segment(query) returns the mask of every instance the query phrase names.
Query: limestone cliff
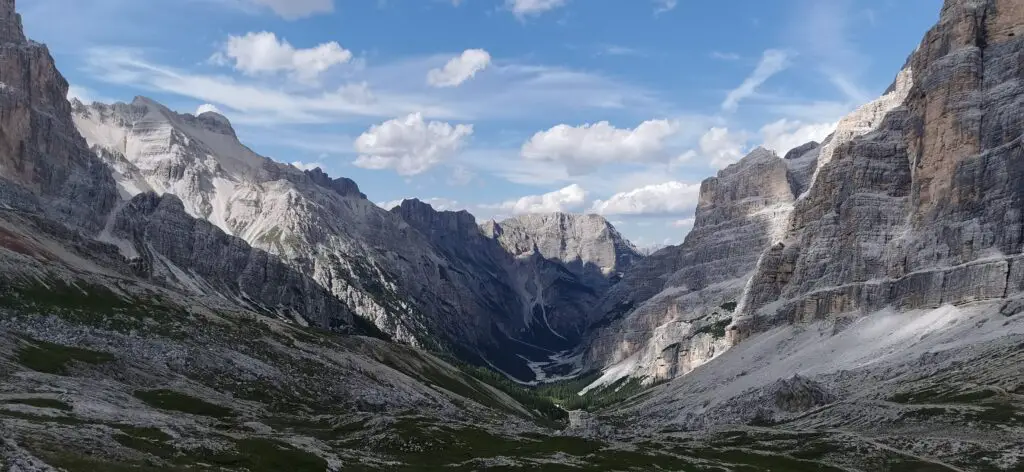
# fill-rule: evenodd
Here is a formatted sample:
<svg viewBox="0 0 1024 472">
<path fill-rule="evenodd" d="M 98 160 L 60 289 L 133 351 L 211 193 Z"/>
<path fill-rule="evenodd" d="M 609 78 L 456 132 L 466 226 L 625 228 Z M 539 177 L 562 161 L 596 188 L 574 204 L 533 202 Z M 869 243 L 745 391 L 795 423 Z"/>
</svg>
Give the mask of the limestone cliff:
<svg viewBox="0 0 1024 472">
<path fill-rule="evenodd" d="M 928 308 L 1005 297 L 1024 290 L 1024 214 L 1024 152 L 1021 145 L 1024 126 L 1024 36 L 1024 5 L 1014 0 L 948 1 L 944 5 L 939 23 L 929 31 L 897 81 L 898 107 L 887 113 L 874 131 L 828 151 L 807 194 L 796 205 L 789 230 L 783 241 L 764 254 L 741 308 L 735 340 L 782 323 L 795 323 L 873 311 L 890 305 L 900 309 Z"/>
</svg>

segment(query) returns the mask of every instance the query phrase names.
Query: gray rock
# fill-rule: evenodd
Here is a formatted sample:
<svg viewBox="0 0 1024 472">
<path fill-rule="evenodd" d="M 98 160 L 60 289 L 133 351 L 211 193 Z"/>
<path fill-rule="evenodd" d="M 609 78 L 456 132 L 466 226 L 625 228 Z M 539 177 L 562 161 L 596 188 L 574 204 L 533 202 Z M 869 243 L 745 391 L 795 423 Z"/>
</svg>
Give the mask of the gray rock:
<svg viewBox="0 0 1024 472">
<path fill-rule="evenodd" d="M 781 323 L 800 322 L 847 313 L 866 313 L 891 305 L 901 309 L 925 308 L 1005 297 L 1021 291 L 1019 269 L 1024 239 L 1024 151 L 1022 147 L 1024 95 L 1021 53 L 1024 49 L 1024 6 L 1012 0 L 947 1 L 938 24 L 929 31 L 890 93 L 900 96 L 900 106 L 886 113 L 876 130 L 835 149 L 820 167 L 809 191 L 797 204 L 784 245 L 766 252 L 745 298 L 738 339 Z M 864 119 L 864 109 L 845 119 Z"/>
</svg>

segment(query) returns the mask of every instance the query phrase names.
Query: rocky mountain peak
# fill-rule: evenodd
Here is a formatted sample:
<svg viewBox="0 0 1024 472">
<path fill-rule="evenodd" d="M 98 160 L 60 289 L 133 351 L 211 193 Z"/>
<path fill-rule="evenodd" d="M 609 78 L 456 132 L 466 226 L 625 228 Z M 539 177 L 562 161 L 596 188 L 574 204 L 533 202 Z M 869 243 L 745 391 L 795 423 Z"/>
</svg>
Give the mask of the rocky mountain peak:
<svg viewBox="0 0 1024 472">
<path fill-rule="evenodd" d="M 15 5 L 15 0 L 0 0 L 0 43 L 25 43 L 26 39 L 24 34 L 20 15 L 16 12 Z"/>
<path fill-rule="evenodd" d="M 787 161 L 800 158 L 807 154 L 809 152 L 819 147 L 821 145 L 816 141 L 811 141 L 792 149 L 788 151 L 784 157 Z"/>
<path fill-rule="evenodd" d="M 305 175 L 311 179 L 316 184 L 329 189 L 337 193 L 342 196 L 351 197 L 357 197 L 362 199 L 366 199 L 366 195 L 361 192 L 359 187 L 356 182 L 350 179 L 342 177 L 332 179 L 328 174 L 318 167 L 311 170 L 304 171 Z"/>
<path fill-rule="evenodd" d="M 427 233 L 437 231 L 464 233 L 478 233 L 479 229 L 474 216 L 465 210 L 459 211 L 437 211 L 431 205 L 416 198 L 403 200 L 399 206 L 390 210 L 418 229 Z"/>
<path fill-rule="evenodd" d="M 523 215 L 504 220 L 495 226 L 484 231 L 495 236 L 510 253 L 521 256 L 538 253 L 545 258 L 595 268 L 605 275 L 621 273 L 642 257 L 637 249 L 628 241 L 603 216 L 591 214 L 548 213 Z"/>
</svg>

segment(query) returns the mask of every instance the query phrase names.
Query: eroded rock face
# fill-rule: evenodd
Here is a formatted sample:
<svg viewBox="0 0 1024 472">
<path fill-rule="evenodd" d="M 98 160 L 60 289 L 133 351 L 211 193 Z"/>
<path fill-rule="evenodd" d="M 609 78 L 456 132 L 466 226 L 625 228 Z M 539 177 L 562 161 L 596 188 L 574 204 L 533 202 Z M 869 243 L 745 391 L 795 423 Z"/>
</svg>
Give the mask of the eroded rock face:
<svg viewBox="0 0 1024 472">
<path fill-rule="evenodd" d="M 604 298 L 600 308 L 606 317 L 601 325 L 589 334 L 585 362 L 592 368 L 620 365 L 609 370 L 616 376 L 632 375 L 654 380 L 682 375 L 713 358 L 729 346 L 725 339 L 725 327 L 730 323 L 733 310 L 761 252 L 783 234 L 794 197 L 790 181 L 804 178 L 790 175 L 791 162 L 759 147 L 738 162 L 702 183 L 694 228 L 681 246 L 667 248 L 636 264 Z M 798 168 L 813 166 L 815 155 L 811 152 Z"/>
<path fill-rule="evenodd" d="M 514 284 L 526 300 L 532 316 L 548 326 L 563 339 L 563 347 L 575 347 L 583 331 L 595 321 L 598 315 L 594 309 L 601 296 L 621 278 L 622 274 L 642 258 L 636 248 L 630 243 L 603 217 L 596 215 L 580 215 L 557 213 L 518 216 L 498 223 L 488 222 L 482 226 L 484 233 L 502 247 L 513 259 Z"/>
<path fill-rule="evenodd" d="M 117 196 L 113 189 L 113 182 L 102 163 L 92 154 L 76 131 L 70 117 L 70 107 L 66 99 L 68 84 L 57 70 L 47 48 L 43 45 L 29 41 L 24 36 L 20 16 L 14 12 L 14 0 L 1 0 L 0 5 L 0 175 L 28 189 L 46 201 L 45 210 L 54 217 L 66 221 L 91 233 L 98 232 L 106 215 L 116 202 Z"/>
<path fill-rule="evenodd" d="M 803 322 L 850 312 L 867 312 L 891 305 L 901 309 L 924 308 L 1002 297 L 1022 291 L 1024 232 L 1024 151 L 1021 138 L 1024 127 L 1024 37 L 1024 5 L 1014 0 L 949 1 L 944 5 L 939 23 L 928 33 L 893 89 L 900 105 L 885 114 L 876 130 L 841 146 L 835 146 L 819 168 L 809 191 L 796 205 L 791 228 L 783 243 L 765 253 L 743 305 L 737 339 L 782 323 Z"/>
<path fill-rule="evenodd" d="M 137 97 L 131 104 L 74 104 L 74 121 L 95 151 L 109 165 L 123 200 L 147 192 L 176 196 L 186 214 L 205 220 L 256 249 L 281 259 L 287 266 L 308 277 L 345 304 L 340 316 L 350 313 L 366 318 L 396 339 L 415 345 L 454 351 L 467 360 L 483 364 L 484 360 L 526 380 L 533 377 L 522 358 L 538 359 L 574 345 L 587 325 L 594 301 L 610 286 L 610 279 L 639 255 L 600 217 L 578 217 L 593 227 L 574 223 L 576 217 L 561 217 L 568 223 L 551 227 L 516 226 L 510 235 L 536 237 L 546 249 L 548 238 L 570 248 L 578 254 L 538 254 L 527 263 L 492 236 L 485 235 L 468 212 L 439 212 L 421 202 L 409 200 L 389 213 L 367 200 L 353 181 L 343 178 L 333 179 L 318 169 L 304 172 L 259 155 L 240 143 L 227 118 L 212 112 L 197 116 L 176 113 L 147 98 Z M 147 252 L 109 227 L 100 237 L 122 247 L 128 258 Z M 306 322 L 328 328 L 340 322 L 315 310 Z M 521 341 L 541 348 L 536 352 L 524 352 Z"/>
<path fill-rule="evenodd" d="M 352 313 L 344 303 L 309 277 L 282 262 L 279 258 L 265 251 L 253 248 L 243 240 L 229 235 L 207 221 L 193 218 L 185 211 L 183 203 L 174 195 L 157 196 L 153 193 L 144 193 L 133 198 L 115 214 L 111 230 L 112 236 L 131 242 L 140 251 L 133 261 L 137 273 L 199 296 L 217 293 L 232 295 L 240 305 L 256 310 L 269 308 L 277 315 L 285 319 L 343 330 L 355 324 Z"/>
</svg>

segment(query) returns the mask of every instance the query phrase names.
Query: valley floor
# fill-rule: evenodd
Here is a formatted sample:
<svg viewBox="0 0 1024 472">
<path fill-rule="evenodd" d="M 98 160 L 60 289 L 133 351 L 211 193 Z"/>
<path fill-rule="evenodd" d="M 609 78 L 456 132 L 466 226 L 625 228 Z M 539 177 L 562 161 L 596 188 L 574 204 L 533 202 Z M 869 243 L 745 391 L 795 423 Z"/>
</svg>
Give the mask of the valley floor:
<svg viewBox="0 0 1024 472">
<path fill-rule="evenodd" d="M 428 353 L 376 339 L 329 334 L 266 318 L 181 307 L 159 298 L 114 302 L 96 291 L 50 292 L 56 296 L 32 298 L 30 290 L 4 294 L 0 323 L 0 459 L 4 470 L 246 470 L 250 471 L 395 470 L 473 470 L 900 471 L 1021 470 L 1024 430 L 1022 408 L 1023 317 L 1003 315 L 988 305 L 913 314 L 881 313 L 826 332 L 822 325 L 765 334 L 728 352 L 706 368 L 589 415 L 574 411 L 568 430 L 556 417 L 535 410 Z M 847 343 L 860 344 L 859 355 L 833 359 L 827 353 Z M 882 332 L 908 333 L 922 322 L 938 328 L 888 340 Z M 807 381 L 779 386 L 767 379 L 792 375 Z M 813 398 L 818 389 L 827 394 L 818 403 Z"/>
</svg>

